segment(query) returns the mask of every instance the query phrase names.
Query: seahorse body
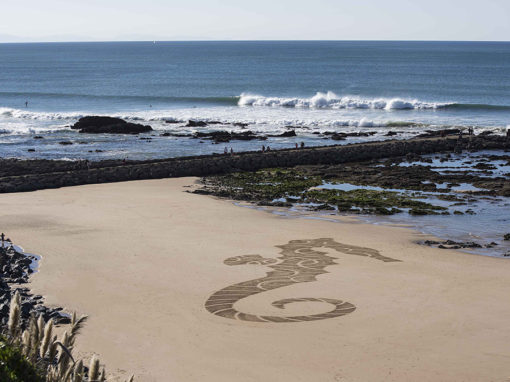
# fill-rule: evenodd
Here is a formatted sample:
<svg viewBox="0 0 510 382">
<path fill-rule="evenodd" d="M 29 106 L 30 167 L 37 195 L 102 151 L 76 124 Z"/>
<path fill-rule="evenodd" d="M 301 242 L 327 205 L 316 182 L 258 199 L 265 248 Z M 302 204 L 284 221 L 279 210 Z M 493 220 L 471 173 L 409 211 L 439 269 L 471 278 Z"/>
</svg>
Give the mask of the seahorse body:
<svg viewBox="0 0 510 382">
<path fill-rule="evenodd" d="M 241 299 L 270 290 L 301 283 L 316 281 L 316 276 L 329 272 L 324 269 L 328 266 L 336 264 L 335 259 L 324 252 L 318 251 L 313 248 L 329 248 L 345 254 L 369 257 L 385 262 L 398 262 L 398 260 L 383 256 L 377 251 L 373 249 L 346 245 L 327 238 L 311 240 L 294 240 L 284 245 L 276 246 L 282 250 L 278 259 L 264 258 L 259 255 L 250 255 L 234 257 L 225 260 L 225 264 L 230 265 L 252 264 L 265 265 L 272 269 L 265 277 L 235 284 L 220 290 L 211 295 L 204 305 L 210 313 L 227 318 L 257 322 L 273 322 L 277 323 L 321 320 L 345 315 L 353 312 L 356 308 L 353 304 L 334 299 L 320 298 L 293 298 L 276 301 L 271 304 L 276 307 L 284 309 L 287 304 L 297 302 L 324 302 L 333 305 L 333 309 L 326 313 L 302 316 L 295 316 L 285 317 L 256 315 L 239 312 L 234 308 L 234 304 Z"/>
</svg>

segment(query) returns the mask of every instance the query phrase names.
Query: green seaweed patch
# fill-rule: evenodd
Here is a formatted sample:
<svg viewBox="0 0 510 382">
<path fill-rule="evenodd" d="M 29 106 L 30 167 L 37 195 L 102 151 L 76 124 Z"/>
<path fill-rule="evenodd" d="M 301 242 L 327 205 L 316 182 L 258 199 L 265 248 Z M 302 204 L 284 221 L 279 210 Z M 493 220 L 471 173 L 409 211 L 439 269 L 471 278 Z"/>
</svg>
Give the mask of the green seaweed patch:
<svg viewBox="0 0 510 382">
<path fill-rule="evenodd" d="M 309 203 L 336 205 L 339 211 L 350 212 L 355 209 L 363 213 L 367 213 L 389 215 L 402 212 L 402 209 L 409 209 L 417 214 L 438 214 L 447 210 L 447 208 L 412 199 L 405 195 L 396 192 L 359 189 L 347 191 L 337 190 L 314 189 L 306 192 L 304 196 Z"/>
<path fill-rule="evenodd" d="M 315 206 L 313 209 L 317 211 L 332 211 L 336 210 L 334 206 L 325 203 L 318 206 Z"/>
<path fill-rule="evenodd" d="M 385 126 L 388 127 L 411 127 L 426 126 L 425 124 L 412 122 L 400 121 L 388 121 Z"/>
<path fill-rule="evenodd" d="M 274 168 L 261 170 L 254 172 L 242 172 L 212 177 L 203 178 L 204 187 L 193 192 L 204 194 L 208 194 L 231 199 L 255 202 L 260 205 L 268 206 L 289 207 L 296 203 L 303 204 L 314 210 L 336 210 L 342 212 L 385 215 L 391 215 L 408 210 L 412 215 L 448 214 L 447 208 L 415 199 L 424 197 L 417 193 L 407 194 L 393 191 L 357 189 L 348 191 L 316 188 L 322 184 L 322 176 L 308 175 L 297 169 L 288 169 Z"/>
<path fill-rule="evenodd" d="M 211 194 L 222 197 L 228 197 L 233 199 L 270 201 L 275 199 L 288 198 L 295 201 L 305 191 L 310 188 L 323 184 L 319 176 L 305 176 L 303 173 L 293 170 L 274 168 L 276 169 L 266 169 L 253 172 L 241 172 L 215 177 L 211 177 L 204 179 L 205 189 L 200 190 L 199 193 L 209 192 Z"/>
<path fill-rule="evenodd" d="M 457 203 L 453 205 L 464 205 L 458 203 L 464 203 L 464 199 L 454 194 L 438 194 L 440 195 L 436 195 L 436 198 L 440 200 L 452 202 L 456 202 Z"/>
</svg>

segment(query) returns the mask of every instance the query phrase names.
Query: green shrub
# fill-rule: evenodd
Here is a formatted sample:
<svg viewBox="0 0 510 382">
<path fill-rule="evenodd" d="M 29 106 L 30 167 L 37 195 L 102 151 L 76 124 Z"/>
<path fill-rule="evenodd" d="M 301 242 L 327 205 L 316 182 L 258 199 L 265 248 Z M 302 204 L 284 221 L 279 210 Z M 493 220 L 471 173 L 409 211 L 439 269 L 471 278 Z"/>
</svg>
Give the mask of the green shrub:
<svg viewBox="0 0 510 382">
<path fill-rule="evenodd" d="M 6 340 L 2 337 L 0 337 L 0 381 L 5 382 L 42 382 L 44 381 L 43 377 L 39 374 L 35 368 L 18 349 L 8 344 Z"/>
</svg>

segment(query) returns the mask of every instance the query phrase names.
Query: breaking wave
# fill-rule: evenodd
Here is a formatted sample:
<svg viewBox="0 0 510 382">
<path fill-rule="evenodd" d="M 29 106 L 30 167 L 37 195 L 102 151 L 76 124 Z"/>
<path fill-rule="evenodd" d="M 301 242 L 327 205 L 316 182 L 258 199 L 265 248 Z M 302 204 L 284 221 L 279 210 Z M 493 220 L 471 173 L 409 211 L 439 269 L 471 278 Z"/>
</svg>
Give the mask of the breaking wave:
<svg viewBox="0 0 510 382">
<path fill-rule="evenodd" d="M 417 100 L 408 100 L 396 98 L 390 99 L 381 98 L 375 99 L 367 99 L 359 97 L 345 96 L 341 97 L 332 92 L 323 93 L 319 91 L 316 95 L 310 98 L 294 98 L 266 97 L 257 95 L 241 94 L 238 105 L 241 106 L 262 106 L 300 108 L 320 108 L 343 109 L 369 109 L 392 110 L 435 109 L 448 107 L 456 104 L 452 103 L 438 103 L 424 102 Z"/>
</svg>

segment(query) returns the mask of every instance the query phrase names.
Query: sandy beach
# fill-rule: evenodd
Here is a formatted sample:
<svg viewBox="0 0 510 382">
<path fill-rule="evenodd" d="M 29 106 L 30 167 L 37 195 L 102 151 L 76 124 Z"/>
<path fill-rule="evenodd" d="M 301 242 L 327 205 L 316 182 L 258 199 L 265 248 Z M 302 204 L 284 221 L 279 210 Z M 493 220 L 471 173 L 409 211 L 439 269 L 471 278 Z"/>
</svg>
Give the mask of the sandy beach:
<svg viewBox="0 0 510 382">
<path fill-rule="evenodd" d="M 45 296 L 47 302 L 89 316 L 90 320 L 78 341 L 78 354 L 86 356 L 96 352 L 114 377 L 123 378 L 133 373 L 139 381 L 508 381 L 510 377 L 510 298 L 510 261 L 423 246 L 415 244 L 426 237 L 409 229 L 362 224 L 346 218 L 336 222 L 312 219 L 289 219 L 265 212 L 236 206 L 230 202 L 185 192 L 197 179 L 180 178 L 82 186 L 22 193 L 0 195 L 0 230 L 27 251 L 42 256 L 39 272 L 33 278 L 30 286 L 35 293 Z M 239 256 L 261 255 L 244 259 L 261 262 L 265 259 L 281 259 L 288 252 L 310 253 L 324 259 L 322 273 L 293 281 L 292 285 L 275 284 L 234 304 L 236 310 L 246 315 L 232 317 L 205 306 L 214 294 L 232 285 L 265 277 L 277 263 L 269 261 L 262 265 L 223 263 L 226 259 Z M 242 320 L 252 317 L 300 317 L 321 316 L 321 319 L 278 322 Z M 290 303 L 282 309 L 271 305 L 274 301 L 299 298 L 328 299 L 322 302 L 305 301 Z M 342 315 L 320 316 L 334 309 L 329 300 L 347 302 Z M 327 261 L 331 256 L 337 264 Z"/>
</svg>

